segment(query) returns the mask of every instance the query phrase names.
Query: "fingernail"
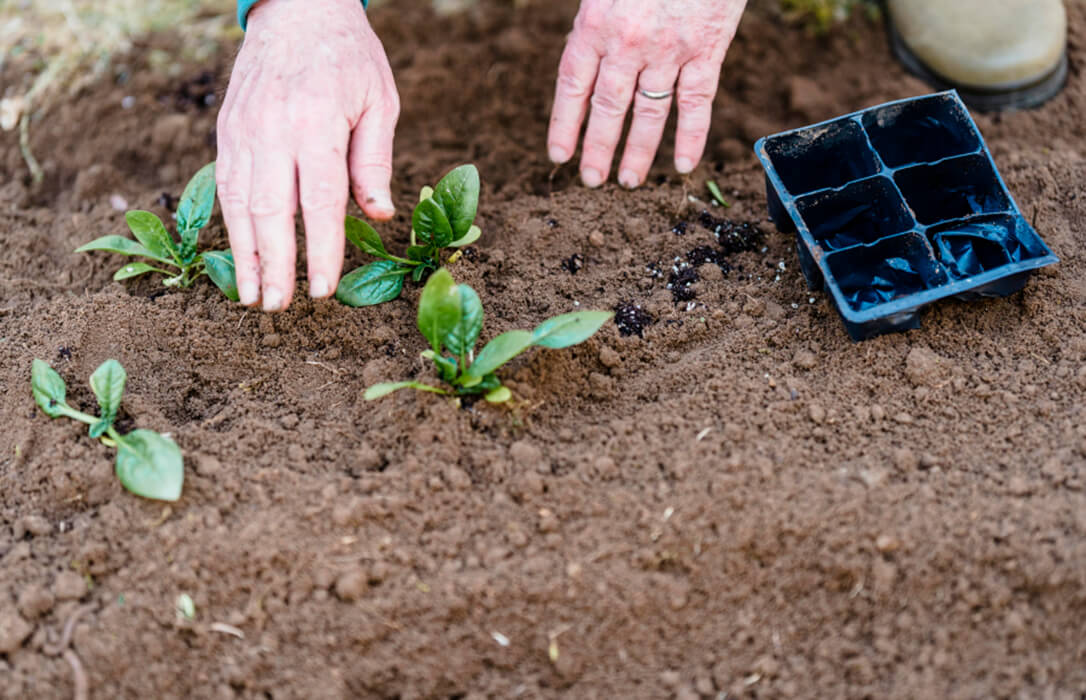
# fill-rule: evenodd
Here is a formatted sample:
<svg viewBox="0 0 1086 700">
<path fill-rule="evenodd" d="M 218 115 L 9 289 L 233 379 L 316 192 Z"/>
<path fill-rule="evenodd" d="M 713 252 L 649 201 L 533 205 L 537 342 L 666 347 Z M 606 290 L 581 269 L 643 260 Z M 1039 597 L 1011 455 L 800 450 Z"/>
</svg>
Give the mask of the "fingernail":
<svg viewBox="0 0 1086 700">
<path fill-rule="evenodd" d="M 590 188 L 595 188 L 599 186 L 603 183 L 603 178 L 599 171 L 592 168 L 586 168 L 581 171 L 581 179 L 584 185 Z"/>
<path fill-rule="evenodd" d="M 239 300 L 243 305 L 250 306 L 256 304 L 259 299 L 259 288 L 257 284 L 251 281 L 242 283 L 239 287 Z"/>
<path fill-rule="evenodd" d="M 368 202 L 376 209 L 383 212 L 390 212 L 394 211 L 394 206 L 389 193 L 387 192 L 378 192 L 369 197 Z"/>
<path fill-rule="evenodd" d="M 549 148 L 549 157 L 551 161 L 557 164 L 561 164 L 566 162 L 569 160 L 570 154 L 563 148 L 557 145 L 551 145 Z"/>
<path fill-rule="evenodd" d="M 675 161 L 677 171 L 681 174 L 689 174 L 694 168 L 694 163 L 689 158 L 681 157 Z"/>
<path fill-rule="evenodd" d="M 330 291 L 328 281 L 323 275 L 317 275 L 310 279 L 309 291 L 312 298 L 323 298 L 328 296 Z"/>
<path fill-rule="evenodd" d="M 263 300 L 263 307 L 264 311 L 277 311 L 281 308 L 283 297 L 282 293 L 275 287 L 268 287 L 264 289 Z"/>
<path fill-rule="evenodd" d="M 636 173 L 629 169 L 623 169 L 619 175 L 619 183 L 624 187 L 630 189 L 634 189 L 640 184 L 639 179 Z"/>
</svg>

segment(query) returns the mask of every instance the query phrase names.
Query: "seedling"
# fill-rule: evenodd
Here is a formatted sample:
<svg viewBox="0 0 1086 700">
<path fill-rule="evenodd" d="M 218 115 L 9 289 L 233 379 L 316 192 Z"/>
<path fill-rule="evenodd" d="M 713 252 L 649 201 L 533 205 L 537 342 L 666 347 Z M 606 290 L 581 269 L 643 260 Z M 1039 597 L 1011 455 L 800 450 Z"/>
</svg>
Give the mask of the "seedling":
<svg viewBox="0 0 1086 700">
<path fill-rule="evenodd" d="M 724 197 L 719 187 L 715 181 L 709 180 L 707 183 L 707 187 L 713 199 L 720 205 L 725 208 L 730 208 L 730 204 Z"/>
<path fill-rule="evenodd" d="M 113 280 L 124 280 L 150 272 L 166 275 L 163 284 L 170 287 L 189 287 L 201 275 L 206 274 L 230 300 L 238 301 L 234 261 L 230 250 L 197 252 L 197 244 L 200 231 L 209 221 L 214 205 L 216 190 L 214 173 L 215 163 L 212 162 L 200 169 L 188 183 L 179 201 L 176 213 L 176 224 L 179 241 L 172 237 L 159 217 L 148 211 L 134 210 L 126 212 L 126 220 L 136 240 L 117 235 L 104 236 L 80 247 L 74 252 L 84 252 L 100 250 L 145 258 L 154 263 L 138 261 L 126 264 L 114 274 Z M 169 271 L 160 266 L 174 268 Z"/>
<path fill-rule="evenodd" d="M 114 426 L 122 398 L 127 377 L 125 370 L 116 360 L 109 359 L 96 369 L 90 378 L 90 385 L 98 401 L 101 413 L 98 417 L 76 410 L 66 403 L 66 385 L 58 373 L 42 360 L 34 359 L 32 367 L 32 392 L 37 404 L 50 419 L 65 416 L 90 425 L 89 435 L 110 447 L 117 447 L 116 473 L 122 485 L 132 493 L 147 498 L 174 502 L 180 497 L 183 481 L 183 459 L 179 448 L 170 437 L 145 429 L 137 429 L 122 436 Z"/>
<path fill-rule="evenodd" d="M 389 254 L 377 232 L 364 221 L 348 216 L 345 222 L 346 239 L 363 251 L 381 259 L 351 271 L 340 280 L 335 297 L 347 306 L 358 307 L 378 304 L 397 298 L 402 290 L 405 277 L 409 275 L 417 283 L 442 265 L 442 252 L 451 248 L 463 248 L 475 242 L 481 235 L 481 229 L 473 223 L 477 211 L 480 186 L 478 171 L 474 165 L 468 164 L 455 168 L 442 178 L 434 188 L 424 187 L 420 194 L 420 201 L 413 211 L 410 244 L 403 257 Z M 458 252 L 449 257 L 450 262 L 458 257 Z"/>
<path fill-rule="evenodd" d="M 470 286 L 456 283 L 447 269 L 442 268 L 430 276 L 420 296 L 417 325 L 431 347 L 422 353 L 423 358 L 432 361 L 439 375 L 448 387 L 442 388 L 415 381 L 381 383 L 369 387 L 364 394 L 365 400 L 373 400 L 404 388 L 456 396 L 482 394 L 489 403 L 503 403 L 511 398 L 510 390 L 502 385 L 495 373 L 500 367 L 532 346 L 558 349 L 572 346 L 587 340 L 615 315 L 610 311 L 582 311 L 563 314 L 546 320 L 531 331 L 515 330 L 503 333 L 492 339 L 476 356 L 475 347 L 483 325 L 484 314 L 480 298 Z"/>
</svg>

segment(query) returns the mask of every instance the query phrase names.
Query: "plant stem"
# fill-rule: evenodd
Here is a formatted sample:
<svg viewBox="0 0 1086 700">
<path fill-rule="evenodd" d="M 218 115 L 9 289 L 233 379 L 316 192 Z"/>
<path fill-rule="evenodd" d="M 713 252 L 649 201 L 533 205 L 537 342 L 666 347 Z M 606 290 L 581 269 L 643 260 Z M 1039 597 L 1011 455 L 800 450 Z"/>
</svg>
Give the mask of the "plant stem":
<svg viewBox="0 0 1086 700">
<path fill-rule="evenodd" d="M 97 417 L 82 412 L 75 409 L 65 403 L 60 405 L 62 414 L 71 418 L 89 425 L 93 425 L 98 421 Z"/>
</svg>

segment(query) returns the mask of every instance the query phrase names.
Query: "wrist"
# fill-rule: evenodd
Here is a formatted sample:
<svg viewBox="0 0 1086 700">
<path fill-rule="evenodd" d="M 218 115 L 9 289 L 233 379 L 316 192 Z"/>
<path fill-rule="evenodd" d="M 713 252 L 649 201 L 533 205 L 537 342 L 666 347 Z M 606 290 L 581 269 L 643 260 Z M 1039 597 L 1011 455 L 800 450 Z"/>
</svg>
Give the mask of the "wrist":
<svg viewBox="0 0 1086 700">
<path fill-rule="evenodd" d="M 237 5 L 237 19 L 239 24 L 243 30 L 247 29 L 249 19 L 263 13 L 258 11 L 272 5 L 287 4 L 287 0 L 238 0 Z M 309 4 L 309 0 L 305 3 L 294 3 L 299 7 L 296 9 L 301 9 Z M 364 10 L 369 0 L 361 0 L 361 5 Z M 358 4 L 353 0 L 349 0 L 352 6 Z"/>
</svg>

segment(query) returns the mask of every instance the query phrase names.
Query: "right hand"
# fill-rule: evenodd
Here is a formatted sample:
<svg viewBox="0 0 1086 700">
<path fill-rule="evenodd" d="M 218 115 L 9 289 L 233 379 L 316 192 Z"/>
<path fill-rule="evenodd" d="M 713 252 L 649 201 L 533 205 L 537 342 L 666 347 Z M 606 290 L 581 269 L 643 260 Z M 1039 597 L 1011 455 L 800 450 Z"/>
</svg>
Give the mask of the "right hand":
<svg viewBox="0 0 1086 700">
<path fill-rule="evenodd" d="M 349 190 L 368 216 L 384 221 L 394 214 L 390 188 L 393 135 L 399 112 L 399 99 L 384 49 L 371 28 L 359 0 L 262 0 L 250 10 L 246 37 L 237 58 L 217 124 L 218 150 L 216 173 L 219 197 L 234 257 L 241 303 L 255 306 L 262 298 L 264 311 L 284 310 L 290 303 L 295 284 L 295 215 L 300 201 L 305 228 L 310 296 L 323 298 L 334 293 L 342 270 L 344 251 L 344 221 Z"/>
</svg>

